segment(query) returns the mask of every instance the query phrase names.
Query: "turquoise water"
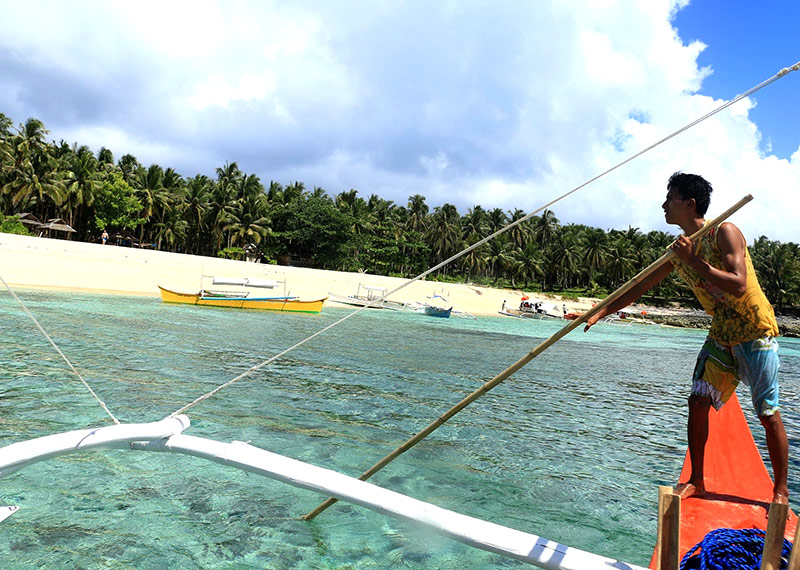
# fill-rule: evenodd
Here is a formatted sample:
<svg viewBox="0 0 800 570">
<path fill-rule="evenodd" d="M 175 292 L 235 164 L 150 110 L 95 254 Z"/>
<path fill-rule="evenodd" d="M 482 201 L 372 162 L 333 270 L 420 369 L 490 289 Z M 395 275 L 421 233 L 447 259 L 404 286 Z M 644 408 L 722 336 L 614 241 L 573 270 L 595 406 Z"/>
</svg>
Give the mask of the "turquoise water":
<svg viewBox="0 0 800 570">
<path fill-rule="evenodd" d="M 428 502 L 597 553 L 646 566 L 654 544 L 657 485 L 674 483 L 683 461 L 686 383 L 704 332 L 669 328 L 597 326 L 588 335 L 576 330 L 371 479 L 374 483 Z M 362 508 L 339 503 L 310 523 L 297 519 L 322 501 L 316 494 L 198 459 L 168 454 L 114 451 L 81 453 L 36 464 L 0 481 L 0 505 L 20 505 L 20 511 L 0 525 L 0 559 L 3 567 L 24 568 L 514 568 L 526 565 L 472 548 Z M 355 476 L 555 332 L 563 323 L 503 318 L 433 320 L 420 314 L 368 311 L 188 411 L 193 426 L 185 433 L 226 441 L 236 440 Z M 317 316 L 173 306 L 148 298 L 20 291 L 23 300 L 116 416 L 125 422 L 155 421 L 346 314 L 347 310 L 327 307 Z M 4 443 L 109 423 L 108 418 L 6 291 L 0 295 L 0 439 Z M 781 350 L 784 416 L 793 451 L 799 442 L 798 389 L 800 385 L 800 341 L 783 338 Z M 800 496 L 800 469 L 796 460 L 791 462 L 790 487 L 794 497 Z M 763 435 L 760 426 L 753 433 L 763 449 Z M 740 390 L 744 407 L 750 399 Z"/>
</svg>

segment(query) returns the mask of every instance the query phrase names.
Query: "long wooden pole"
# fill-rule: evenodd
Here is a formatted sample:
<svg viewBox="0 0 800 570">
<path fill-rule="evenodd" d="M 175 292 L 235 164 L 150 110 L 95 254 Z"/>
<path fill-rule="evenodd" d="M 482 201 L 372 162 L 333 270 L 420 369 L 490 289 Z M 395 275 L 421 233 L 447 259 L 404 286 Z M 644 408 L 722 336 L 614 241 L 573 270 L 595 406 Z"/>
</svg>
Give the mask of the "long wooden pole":
<svg viewBox="0 0 800 570">
<path fill-rule="evenodd" d="M 523 357 L 477 389 L 437 419 L 386 456 L 361 475 L 358 479 L 365 481 L 400 455 L 418 443 L 468 405 L 505 380 L 559 340 L 604 308 L 615 301 L 670 260 L 675 255 L 670 248 L 666 253 L 594 307 L 567 325 L 540 344 Z M 692 235 L 689 239 L 696 241 L 711 229 L 729 217 L 754 198 L 748 194 L 730 208 Z M 303 520 L 311 520 L 335 503 L 337 499 L 329 498 L 315 509 L 303 516 Z"/>
</svg>

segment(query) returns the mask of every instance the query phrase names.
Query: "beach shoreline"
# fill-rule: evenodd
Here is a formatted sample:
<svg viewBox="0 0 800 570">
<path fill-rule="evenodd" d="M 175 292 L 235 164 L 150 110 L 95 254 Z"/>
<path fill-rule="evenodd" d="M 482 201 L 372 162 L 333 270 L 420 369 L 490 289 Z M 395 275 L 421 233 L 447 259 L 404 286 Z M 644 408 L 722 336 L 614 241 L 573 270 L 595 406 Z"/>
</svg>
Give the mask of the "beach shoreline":
<svg viewBox="0 0 800 570">
<path fill-rule="evenodd" d="M 139 296 L 160 298 L 159 285 L 182 292 L 196 292 L 211 285 L 211 276 L 254 277 L 279 281 L 279 287 L 268 291 L 270 295 L 293 295 L 305 299 L 317 299 L 334 295 L 344 297 L 355 294 L 364 287 L 384 288 L 389 292 L 408 283 L 408 279 L 370 274 L 265 264 L 110 245 L 0 233 L 0 275 L 10 287 L 72 292 Z M 600 300 L 589 297 L 579 297 L 577 301 L 543 293 L 527 293 L 521 289 L 492 288 L 466 283 L 453 283 L 419 280 L 388 296 L 389 300 L 407 303 L 440 303 L 440 299 L 430 300 L 435 294 L 445 297 L 454 310 L 477 316 L 503 317 L 500 312 L 503 307 L 516 309 L 525 295 L 552 305 L 568 312 L 583 313 Z M 625 311 L 665 325 L 695 328 L 707 328 L 711 318 L 702 311 L 680 308 L 658 308 L 636 304 Z M 782 336 L 800 336 L 800 318 L 778 316 Z M 324 306 L 347 307 L 329 299 Z"/>
<path fill-rule="evenodd" d="M 279 286 L 268 294 L 289 294 L 305 299 L 316 299 L 333 295 L 344 297 L 355 294 L 364 287 L 384 288 L 389 292 L 407 283 L 408 279 L 368 274 L 255 263 L 151 250 L 0 233 L 0 275 L 12 288 L 27 288 L 59 291 L 160 297 L 158 285 L 184 292 L 194 292 L 211 285 L 210 276 L 240 277 L 254 277 L 279 281 Z M 436 294 L 445 297 L 455 310 L 478 316 L 498 316 L 503 306 L 516 309 L 525 293 L 522 289 L 500 289 L 465 283 L 453 283 L 419 280 L 388 296 L 390 300 L 407 303 L 441 302 L 429 299 Z M 568 312 L 583 312 L 591 308 L 597 299 L 581 298 L 577 301 L 540 293 L 528 294 L 532 297 L 561 307 L 565 305 Z M 329 299 L 325 306 L 344 306 Z"/>
</svg>

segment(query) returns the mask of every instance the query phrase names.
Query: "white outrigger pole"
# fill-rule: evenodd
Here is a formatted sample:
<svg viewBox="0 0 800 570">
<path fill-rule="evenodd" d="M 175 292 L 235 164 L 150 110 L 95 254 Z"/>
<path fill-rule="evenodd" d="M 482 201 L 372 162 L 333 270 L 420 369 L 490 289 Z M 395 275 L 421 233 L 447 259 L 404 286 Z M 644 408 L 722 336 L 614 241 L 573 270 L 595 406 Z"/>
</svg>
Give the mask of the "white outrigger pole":
<svg viewBox="0 0 800 570">
<path fill-rule="evenodd" d="M 98 428 L 73 431 L 15 443 L 0 448 L 0 477 L 5 477 L 32 463 L 79 451 L 117 449 L 125 449 L 179 453 L 206 459 L 356 504 L 390 516 L 416 522 L 470 546 L 520 560 L 539 567 L 552 570 L 646 570 L 641 567 L 573 548 L 541 537 L 454 512 L 337 472 L 283 456 L 237 441 L 227 443 L 181 434 L 190 424 L 189 417 L 178 415 L 158 422 L 138 424 L 121 424 Z M 16 511 L 19 507 L 0 507 L 0 521 Z"/>
<path fill-rule="evenodd" d="M 16 512 L 20 508 L 17 506 L 0 506 L 0 522 L 1 522 Z"/>
</svg>

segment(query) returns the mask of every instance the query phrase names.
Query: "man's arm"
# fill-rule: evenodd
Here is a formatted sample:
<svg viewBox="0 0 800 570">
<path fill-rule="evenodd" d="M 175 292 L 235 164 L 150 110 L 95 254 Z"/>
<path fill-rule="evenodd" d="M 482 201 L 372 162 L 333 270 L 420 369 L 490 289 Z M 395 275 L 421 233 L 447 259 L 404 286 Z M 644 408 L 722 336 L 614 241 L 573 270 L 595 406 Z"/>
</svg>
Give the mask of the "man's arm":
<svg viewBox="0 0 800 570">
<path fill-rule="evenodd" d="M 744 295 L 747 287 L 745 255 L 746 242 L 740 230 L 734 225 L 730 223 L 722 223 L 718 229 L 717 244 L 720 250 L 724 270 L 715 268 L 694 254 L 694 248 L 686 236 L 680 236 L 672 246 L 675 255 L 691 267 L 703 278 L 723 291 L 738 298 Z"/>
<path fill-rule="evenodd" d="M 590 327 L 606 316 L 614 313 L 636 301 L 647 291 L 665 278 L 672 270 L 672 264 L 667 262 L 634 286 L 621 296 L 615 301 L 609 304 L 587 319 L 584 332 L 588 331 Z"/>
</svg>

